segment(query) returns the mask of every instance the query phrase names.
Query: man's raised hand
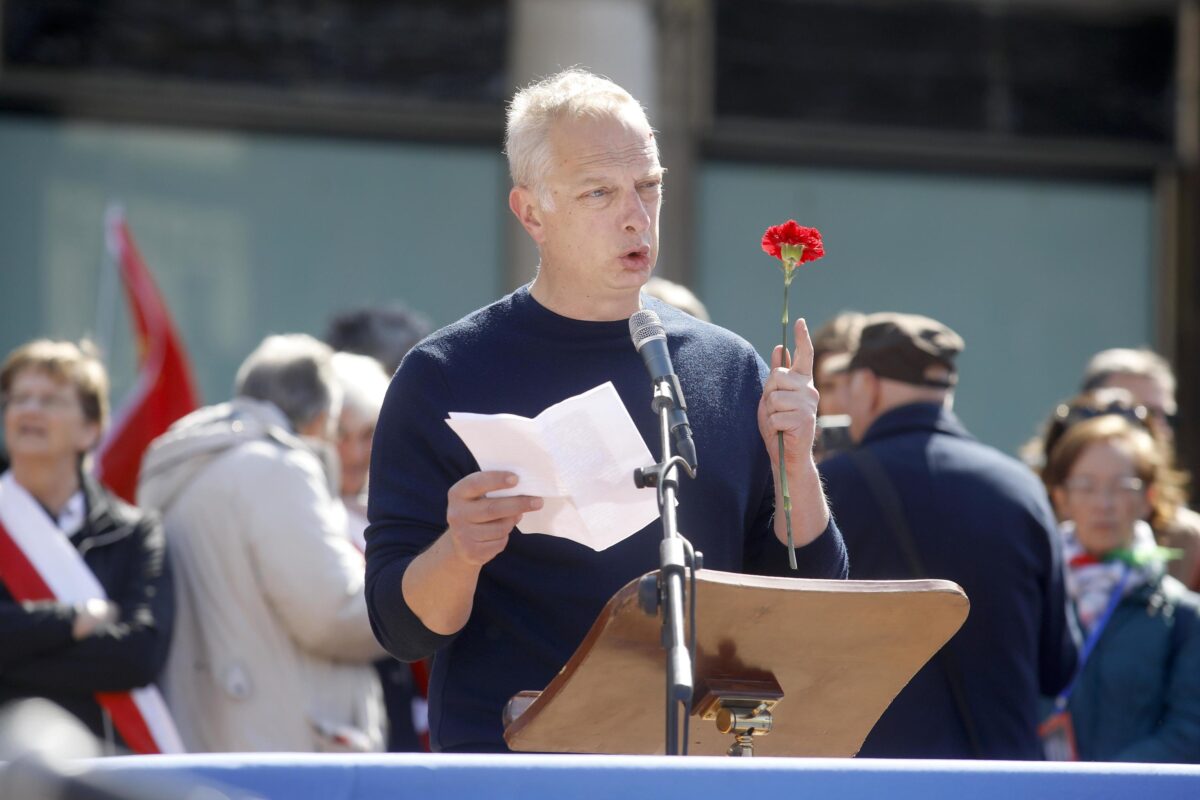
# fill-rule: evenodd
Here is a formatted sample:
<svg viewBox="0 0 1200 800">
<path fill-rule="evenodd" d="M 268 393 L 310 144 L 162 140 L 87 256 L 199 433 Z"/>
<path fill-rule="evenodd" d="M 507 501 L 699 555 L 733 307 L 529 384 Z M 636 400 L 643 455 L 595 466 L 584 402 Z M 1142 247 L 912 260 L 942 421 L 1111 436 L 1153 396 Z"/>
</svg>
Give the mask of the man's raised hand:
<svg viewBox="0 0 1200 800">
<path fill-rule="evenodd" d="M 788 464 L 806 464 L 811 462 L 819 397 L 812 378 L 814 350 L 805 320 L 799 318 L 794 325 L 796 346 L 794 356 L 787 353 L 781 345 L 775 346 L 771 361 L 771 372 L 765 385 L 758 411 L 758 423 L 764 443 L 774 462 L 778 460 L 777 434 L 783 432 Z"/>
</svg>

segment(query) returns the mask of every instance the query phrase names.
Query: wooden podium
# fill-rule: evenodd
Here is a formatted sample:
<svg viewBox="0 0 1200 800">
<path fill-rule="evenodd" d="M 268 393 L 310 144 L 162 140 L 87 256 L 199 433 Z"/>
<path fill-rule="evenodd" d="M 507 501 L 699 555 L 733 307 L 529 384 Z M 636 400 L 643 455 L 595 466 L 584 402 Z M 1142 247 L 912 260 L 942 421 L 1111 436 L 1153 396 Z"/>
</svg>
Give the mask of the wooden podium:
<svg viewBox="0 0 1200 800">
<path fill-rule="evenodd" d="M 970 604 L 959 586 L 944 580 L 896 581 L 838 581 L 763 577 L 703 570 L 697 572 L 697 634 L 688 751 L 691 755 L 725 755 L 735 738 L 719 731 L 711 713 L 713 694 L 744 686 L 769 693 L 775 686 L 772 730 L 753 739 L 755 755 L 848 757 L 855 755 L 878 718 L 909 680 L 963 624 Z M 626 585 L 612 597 L 571 659 L 543 691 L 521 693 L 510 705 L 513 718 L 505 730 L 505 741 L 515 751 L 615 754 L 663 754 L 665 721 L 665 672 L 660 617 L 648 614 L 638 603 L 639 578 Z"/>
</svg>

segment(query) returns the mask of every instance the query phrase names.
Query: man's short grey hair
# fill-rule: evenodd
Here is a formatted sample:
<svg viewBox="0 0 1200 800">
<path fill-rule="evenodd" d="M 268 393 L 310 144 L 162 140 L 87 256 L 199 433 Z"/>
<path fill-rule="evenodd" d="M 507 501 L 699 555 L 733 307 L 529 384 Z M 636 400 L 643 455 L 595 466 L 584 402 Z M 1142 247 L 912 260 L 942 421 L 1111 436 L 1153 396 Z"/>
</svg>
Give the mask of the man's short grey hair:
<svg viewBox="0 0 1200 800">
<path fill-rule="evenodd" d="M 549 139 L 552 124 L 561 119 L 586 117 L 597 118 L 611 117 L 627 109 L 633 109 L 649 127 L 644 108 L 629 92 L 610 80 L 576 67 L 546 77 L 518 91 L 508 106 L 505 145 L 513 185 L 534 190 L 542 207 L 552 209 L 552 199 L 544 182 L 553 156 Z M 653 142 L 657 152 L 657 139 Z"/>
<path fill-rule="evenodd" d="M 334 352 L 332 359 L 334 376 L 343 393 L 343 411 L 348 410 L 366 419 L 376 420 L 380 412 L 389 383 L 389 378 L 381 363 L 372 357 L 348 352 Z"/>
<path fill-rule="evenodd" d="M 1152 379 L 1164 388 L 1168 394 L 1175 394 L 1176 380 L 1170 365 L 1164 357 L 1147 348 L 1134 349 L 1124 348 L 1114 348 L 1099 352 L 1090 359 L 1085 370 L 1081 388 L 1084 392 L 1105 386 L 1111 377 L 1118 375 L 1133 375 Z"/>
<path fill-rule="evenodd" d="M 301 430 L 326 411 L 333 420 L 340 414 L 342 393 L 334 377 L 332 365 L 333 352 L 329 346 L 306 334 L 269 335 L 245 360 L 239 368 L 235 382 L 235 395 L 270 402 L 284 413 L 295 431 Z"/>
</svg>

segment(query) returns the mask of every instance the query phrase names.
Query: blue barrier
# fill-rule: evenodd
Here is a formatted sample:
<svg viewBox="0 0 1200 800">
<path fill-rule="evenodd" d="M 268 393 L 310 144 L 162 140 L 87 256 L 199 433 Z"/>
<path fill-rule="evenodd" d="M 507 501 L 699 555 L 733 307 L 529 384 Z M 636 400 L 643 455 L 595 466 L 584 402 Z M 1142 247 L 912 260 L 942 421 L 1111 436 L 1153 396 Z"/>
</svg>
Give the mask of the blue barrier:
<svg viewBox="0 0 1200 800">
<path fill-rule="evenodd" d="M 522 800 L 564 800 L 631 796 L 671 800 L 703 800 L 747 795 L 769 798 L 813 797 L 846 800 L 968 798 L 972 800 L 1095 800 L 1142 797 L 1164 800 L 1200 798 L 1200 767 L 1179 765 L 1049 764 L 1018 762 L 903 761 L 772 758 L 750 759 L 532 755 L 399 755 L 342 756 L 309 754 L 227 754 L 176 756 L 132 756 L 88 761 L 89 771 L 107 785 L 206 782 L 242 789 L 266 800 L 378 800 L 409 797 L 436 800 L 515 798 Z"/>
</svg>

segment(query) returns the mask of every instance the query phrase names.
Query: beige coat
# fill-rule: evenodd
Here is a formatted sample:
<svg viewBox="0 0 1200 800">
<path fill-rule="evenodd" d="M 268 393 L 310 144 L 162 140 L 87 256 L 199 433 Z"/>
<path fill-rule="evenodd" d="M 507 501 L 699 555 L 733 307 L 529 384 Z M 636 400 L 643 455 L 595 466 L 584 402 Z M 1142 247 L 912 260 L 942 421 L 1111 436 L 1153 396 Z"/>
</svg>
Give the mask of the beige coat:
<svg viewBox="0 0 1200 800">
<path fill-rule="evenodd" d="M 163 683 L 168 702 L 189 751 L 272 751 L 383 750 L 385 734 L 380 688 L 371 662 L 385 654 L 370 630 L 364 595 L 364 557 L 346 540 L 344 510 L 330 489 L 330 474 L 314 449 L 291 433 L 285 417 L 274 405 L 242 399 L 200 410 L 177 423 L 151 446 L 142 466 L 138 504 L 161 512 L 176 578 L 177 620 Z"/>
</svg>

